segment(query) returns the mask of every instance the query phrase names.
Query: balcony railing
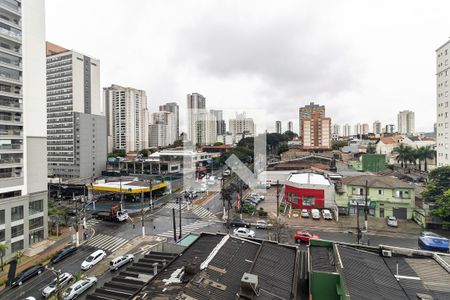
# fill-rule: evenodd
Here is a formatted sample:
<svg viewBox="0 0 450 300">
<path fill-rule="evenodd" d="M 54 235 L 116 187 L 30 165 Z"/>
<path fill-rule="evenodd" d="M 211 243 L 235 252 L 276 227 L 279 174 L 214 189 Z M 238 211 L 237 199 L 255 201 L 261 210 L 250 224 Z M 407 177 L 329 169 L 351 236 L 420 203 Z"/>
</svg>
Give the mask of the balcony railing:
<svg viewBox="0 0 450 300">
<path fill-rule="evenodd" d="M 4 136 L 22 136 L 22 131 L 20 130 L 0 130 L 0 137 L 1 135 Z"/>
<path fill-rule="evenodd" d="M 1 1 L 0 4 L 1 7 L 4 7 L 19 14 L 21 13 L 21 9 L 17 4 L 17 2 L 14 2 L 6 0 L 7 1 Z"/>
<path fill-rule="evenodd" d="M 22 163 L 22 159 L 20 158 L 2 158 L 4 159 L 0 159 L 0 164 L 9 164 Z"/>
<path fill-rule="evenodd" d="M 0 145 L 0 150 L 22 150 L 22 145 L 20 144 L 2 144 L 4 145 Z"/>
<path fill-rule="evenodd" d="M 21 34 L 17 33 L 7 29 L 0 27 L 0 33 L 2 34 L 10 37 L 20 41 L 21 39 Z"/>
</svg>

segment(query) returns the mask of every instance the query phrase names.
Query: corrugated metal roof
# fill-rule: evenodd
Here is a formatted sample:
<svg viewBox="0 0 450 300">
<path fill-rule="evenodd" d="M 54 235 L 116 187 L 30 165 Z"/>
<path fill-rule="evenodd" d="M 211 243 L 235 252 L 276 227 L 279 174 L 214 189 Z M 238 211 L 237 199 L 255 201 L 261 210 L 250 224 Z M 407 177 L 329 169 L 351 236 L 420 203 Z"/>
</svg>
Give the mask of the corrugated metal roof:
<svg viewBox="0 0 450 300">
<path fill-rule="evenodd" d="M 330 272 L 336 272 L 335 258 L 333 249 L 329 247 L 325 247 L 311 246 L 311 252 L 310 250 L 311 255 L 312 269 L 313 271 Z"/>
</svg>

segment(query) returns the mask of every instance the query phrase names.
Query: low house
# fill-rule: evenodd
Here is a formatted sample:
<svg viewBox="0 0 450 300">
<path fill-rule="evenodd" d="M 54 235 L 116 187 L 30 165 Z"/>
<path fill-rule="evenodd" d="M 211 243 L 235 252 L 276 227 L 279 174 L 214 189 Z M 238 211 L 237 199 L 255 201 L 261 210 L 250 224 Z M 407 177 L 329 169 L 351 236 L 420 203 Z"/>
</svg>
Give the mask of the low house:
<svg viewBox="0 0 450 300">
<path fill-rule="evenodd" d="M 400 219 L 411 219 L 413 211 L 415 207 L 415 192 L 414 185 L 405 182 L 390 176 L 366 175 L 348 177 L 343 179 L 341 189 L 337 192 L 336 201 L 340 214 L 356 214 L 358 205 L 362 215 L 365 206 L 366 190 L 367 185 L 367 200 L 370 214 L 377 217 L 383 218 L 389 216 L 394 216 Z"/>
<path fill-rule="evenodd" d="M 311 172 L 307 172 L 303 173 L 295 173 L 291 175 L 285 183 L 284 194 L 284 198 L 287 204 L 292 206 L 295 209 L 307 209 L 309 210 L 315 208 L 335 208 L 335 192 L 333 183 L 324 175 L 322 174 Z"/>
</svg>

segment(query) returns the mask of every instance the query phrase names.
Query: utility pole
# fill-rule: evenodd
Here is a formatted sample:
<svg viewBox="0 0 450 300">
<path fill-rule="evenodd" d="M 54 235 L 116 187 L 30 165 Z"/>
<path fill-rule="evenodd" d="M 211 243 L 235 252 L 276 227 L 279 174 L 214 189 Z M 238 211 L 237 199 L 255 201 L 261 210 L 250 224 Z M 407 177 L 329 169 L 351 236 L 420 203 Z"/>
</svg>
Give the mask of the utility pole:
<svg viewBox="0 0 450 300">
<path fill-rule="evenodd" d="M 357 203 L 357 244 L 360 244 L 361 236 L 362 235 L 361 232 L 359 222 L 359 203 L 356 199 Z"/>
<path fill-rule="evenodd" d="M 123 209 L 123 199 L 122 184 L 122 179 L 120 176 L 120 208 L 122 212 Z"/>
<path fill-rule="evenodd" d="M 173 226 L 174 241 L 176 242 L 177 241 L 176 226 L 175 212 L 175 208 L 172 208 L 172 212 Z"/>
<path fill-rule="evenodd" d="M 47 265 L 46 268 L 47 269 L 53 273 L 56 277 L 56 296 L 57 300 L 63 300 L 62 291 L 62 287 L 61 289 L 60 282 L 61 270 L 59 269 L 57 270 L 53 267 L 49 268 Z"/>
<path fill-rule="evenodd" d="M 276 197 L 277 205 L 277 224 L 276 222 L 277 230 L 277 242 L 280 243 L 280 233 L 279 210 L 279 198 L 280 194 L 279 185 L 279 180 L 277 180 L 277 193 Z"/>
<path fill-rule="evenodd" d="M 141 218 L 142 232 L 142 236 L 143 238 L 145 237 L 145 233 L 144 216 L 144 190 L 142 187 L 141 192 Z"/>
<path fill-rule="evenodd" d="M 369 231 L 368 230 L 368 180 L 366 180 L 365 189 L 365 232 Z"/>
<path fill-rule="evenodd" d="M 75 202 L 76 207 L 75 210 L 75 222 L 76 240 L 76 245 L 78 248 L 79 244 L 79 212 L 80 214 L 79 210 L 78 201 L 75 200 L 75 197 L 73 192 L 73 198 Z"/>
<path fill-rule="evenodd" d="M 149 200 L 150 210 L 153 210 L 153 206 L 152 191 L 152 180 L 153 179 L 149 178 Z"/>
<path fill-rule="evenodd" d="M 179 197 L 177 196 L 179 204 L 179 239 L 183 238 L 182 237 L 182 220 L 181 216 L 182 204 L 181 206 L 182 201 L 181 197 Z"/>
</svg>

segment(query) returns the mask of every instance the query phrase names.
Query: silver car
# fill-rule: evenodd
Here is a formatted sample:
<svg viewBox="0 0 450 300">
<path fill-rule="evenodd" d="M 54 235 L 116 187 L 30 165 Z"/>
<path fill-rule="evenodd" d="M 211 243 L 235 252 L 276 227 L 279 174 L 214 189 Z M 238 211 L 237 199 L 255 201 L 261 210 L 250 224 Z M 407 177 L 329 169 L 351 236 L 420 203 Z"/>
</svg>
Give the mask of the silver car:
<svg viewBox="0 0 450 300">
<path fill-rule="evenodd" d="M 53 293 L 56 293 L 57 289 L 57 278 L 55 278 L 48 286 L 44 288 L 42 294 L 45 298 L 49 298 Z M 59 275 L 59 284 L 60 288 L 62 288 L 71 282 L 74 278 L 72 274 L 66 272 Z"/>
<path fill-rule="evenodd" d="M 70 286 L 66 291 L 63 296 L 64 296 L 64 300 L 70 300 L 74 299 L 79 296 L 91 287 L 95 285 L 97 282 L 97 278 L 95 277 L 88 277 L 88 278 L 80 280 Z"/>
<path fill-rule="evenodd" d="M 117 257 L 110 262 L 110 266 L 109 267 L 111 271 L 115 271 L 119 269 L 122 266 L 130 262 L 133 262 L 134 258 L 134 255 L 130 254 L 126 255 L 125 255 Z"/>
</svg>

